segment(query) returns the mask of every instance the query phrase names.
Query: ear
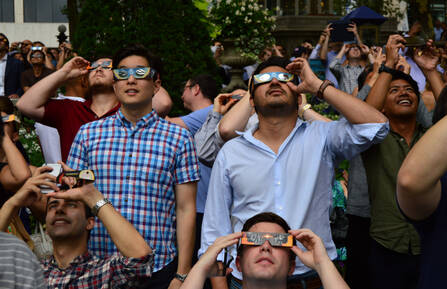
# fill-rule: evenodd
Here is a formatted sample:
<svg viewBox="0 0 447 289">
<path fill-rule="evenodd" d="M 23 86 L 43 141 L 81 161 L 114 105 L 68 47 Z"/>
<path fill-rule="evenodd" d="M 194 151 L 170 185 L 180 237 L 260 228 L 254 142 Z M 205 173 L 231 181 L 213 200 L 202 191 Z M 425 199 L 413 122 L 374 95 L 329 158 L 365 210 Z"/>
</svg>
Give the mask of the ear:
<svg viewBox="0 0 447 289">
<path fill-rule="evenodd" d="M 161 86 L 161 80 L 159 77 L 158 79 L 154 81 L 154 95 L 158 92 Z"/>
<path fill-rule="evenodd" d="M 237 256 L 235 262 L 236 266 L 240 273 L 241 271 L 242 273 L 241 267 L 241 263 L 240 256 Z"/>
<path fill-rule="evenodd" d="M 199 85 L 197 84 L 192 87 L 193 93 L 196 97 L 200 92 L 201 94 L 201 90 Z"/>
<path fill-rule="evenodd" d="M 86 230 L 90 231 L 91 230 L 92 230 L 95 224 L 95 218 L 93 217 L 89 217 L 87 220 Z"/>
</svg>

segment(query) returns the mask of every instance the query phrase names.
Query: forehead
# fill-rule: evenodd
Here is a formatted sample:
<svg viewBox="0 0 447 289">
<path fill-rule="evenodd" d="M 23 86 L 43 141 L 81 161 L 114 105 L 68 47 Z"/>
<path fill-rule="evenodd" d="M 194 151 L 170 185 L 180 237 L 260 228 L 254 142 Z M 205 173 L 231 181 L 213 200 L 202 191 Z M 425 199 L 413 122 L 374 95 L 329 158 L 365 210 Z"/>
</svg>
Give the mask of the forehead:
<svg viewBox="0 0 447 289">
<path fill-rule="evenodd" d="M 411 86 L 409 82 L 403 79 L 397 79 L 392 81 L 391 80 L 390 87 L 390 88 L 394 87 L 398 87 Z"/>
<path fill-rule="evenodd" d="M 275 223 L 267 222 L 259 222 L 261 223 L 257 223 L 251 227 L 248 231 L 251 232 L 261 232 L 280 233 L 286 233 L 284 229 L 279 225 Z"/>
<path fill-rule="evenodd" d="M 148 60 L 144 57 L 136 55 L 133 55 L 126 57 L 119 62 L 118 67 L 119 68 L 124 68 L 143 67 L 148 67 L 149 65 Z"/>
<path fill-rule="evenodd" d="M 283 68 L 279 66 L 270 66 L 268 67 L 267 67 L 260 71 L 260 75 L 261 73 L 274 72 L 286 72 L 288 71 Z"/>
<path fill-rule="evenodd" d="M 21 43 L 28 45 L 32 44 L 33 43 L 29 40 L 25 40 Z"/>
<path fill-rule="evenodd" d="M 100 58 L 96 60 L 93 62 L 102 63 L 106 61 L 112 61 L 112 59 L 108 58 Z"/>
</svg>

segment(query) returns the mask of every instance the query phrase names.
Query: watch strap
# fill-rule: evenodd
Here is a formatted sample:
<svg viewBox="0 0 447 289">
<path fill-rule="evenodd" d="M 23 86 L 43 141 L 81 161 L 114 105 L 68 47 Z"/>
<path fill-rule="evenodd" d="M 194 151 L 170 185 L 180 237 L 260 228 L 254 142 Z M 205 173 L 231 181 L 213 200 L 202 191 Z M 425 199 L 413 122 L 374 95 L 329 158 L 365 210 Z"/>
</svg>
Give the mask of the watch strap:
<svg viewBox="0 0 447 289">
<path fill-rule="evenodd" d="M 328 86 L 333 86 L 334 88 L 334 84 L 330 81 L 328 80 L 324 80 L 322 84 L 321 84 L 319 89 L 317 93 L 317 97 L 320 99 L 324 99 L 323 94 L 325 90 Z"/>
<path fill-rule="evenodd" d="M 97 215 L 99 211 L 104 205 L 109 204 L 113 204 L 106 198 L 103 199 L 98 201 L 92 209 L 92 211 L 91 209 L 93 215 L 96 216 L 97 216 Z"/>
<path fill-rule="evenodd" d="M 176 273 L 175 276 L 175 278 L 182 282 L 184 282 L 186 278 L 188 275 L 189 274 L 182 274 Z"/>
<path fill-rule="evenodd" d="M 386 65 L 382 63 L 382 64 L 379 69 L 379 73 L 384 72 L 388 73 L 392 75 L 394 74 L 394 69 L 390 68 L 386 66 L 384 66 Z"/>
</svg>

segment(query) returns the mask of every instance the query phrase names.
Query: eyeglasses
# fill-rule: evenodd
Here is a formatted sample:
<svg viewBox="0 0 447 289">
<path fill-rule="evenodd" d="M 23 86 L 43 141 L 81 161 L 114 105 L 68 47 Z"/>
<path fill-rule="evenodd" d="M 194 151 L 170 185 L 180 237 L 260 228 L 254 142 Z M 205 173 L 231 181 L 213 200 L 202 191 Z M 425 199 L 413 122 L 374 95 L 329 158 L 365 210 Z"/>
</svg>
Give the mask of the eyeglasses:
<svg viewBox="0 0 447 289">
<path fill-rule="evenodd" d="M 153 79 L 156 73 L 155 69 L 148 67 L 137 67 L 135 68 L 122 68 L 114 69 L 113 72 L 115 80 L 126 80 L 130 78 L 130 76 L 134 76 L 134 78 L 139 79 L 144 79 L 149 78 Z"/>
<path fill-rule="evenodd" d="M 7 42 L 7 39 L 5 38 L 0 38 L 0 42 Z"/>
<path fill-rule="evenodd" d="M 86 69 L 90 71 L 95 70 L 99 67 L 101 67 L 106 70 L 111 70 L 112 68 L 112 61 L 104 61 L 101 63 L 100 63 L 96 61 L 89 65 L 88 65 Z"/>
<path fill-rule="evenodd" d="M 18 123 L 20 123 L 20 119 L 16 116 L 13 114 L 9 115 L 8 115 L 1 117 L 4 124 L 5 123 L 12 122 L 14 121 Z"/>
<path fill-rule="evenodd" d="M 253 82 L 254 85 L 266 83 L 271 82 L 275 77 L 278 81 L 283 82 L 288 82 L 293 80 L 294 79 L 294 75 L 289 73 L 281 72 L 269 72 L 267 73 L 257 74 L 253 76 L 254 84 Z"/>
<path fill-rule="evenodd" d="M 240 240 L 240 245 L 259 246 L 263 244 L 267 241 L 269 242 L 271 246 L 278 247 L 284 247 L 291 248 L 293 245 L 293 235 L 286 233 L 276 233 L 254 232 L 243 232 L 242 238 Z"/>
<path fill-rule="evenodd" d="M 36 55 L 32 55 L 31 58 L 43 58 L 43 55 L 39 54 L 34 54 Z"/>
</svg>

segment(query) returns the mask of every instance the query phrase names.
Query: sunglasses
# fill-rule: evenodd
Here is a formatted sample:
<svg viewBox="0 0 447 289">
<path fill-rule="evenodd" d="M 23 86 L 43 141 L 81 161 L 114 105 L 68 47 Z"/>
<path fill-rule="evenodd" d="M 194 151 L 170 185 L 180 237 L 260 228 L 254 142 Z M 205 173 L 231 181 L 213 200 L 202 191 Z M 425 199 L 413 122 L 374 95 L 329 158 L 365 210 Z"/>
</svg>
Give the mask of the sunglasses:
<svg viewBox="0 0 447 289">
<path fill-rule="evenodd" d="M 134 78 L 139 79 L 144 79 L 149 78 L 153 79 L 156 73 L 155 69 L 148 67 L 137 67 L 135 68 L 122 68 L 114 69 L 113 72 L 115 80 L 126 80 L 130 78 L 130 76 L 134 76 Z"/>
<path fill-rule="evenodd" d="M 94 61 L 91 65 L 89 64 L 86 69 L 90 71 L 95 70 L 99 67 L 101 67 L 106 70 L 111 70 L 112 68 L 112 61 L 104 61 L 101 63 Z"/>
<path fill-rule="evenodd" d="M 20 119 L 16 116 L 13 114 L 9 115 L 7 115 L 2 117 L 2 118 L 3 123 L 6 123 L 16 121 L 14 122 L 20 123 Z"/>
<path fill-rule="evenodd" d="M 269 242 L 271 246 L 276 247 L 282 247 L 291 248 L 293 245 L 293 235 L 286 233 L 276 233 L 254 232 L 243 232 L 242 238 L 240 240 L 240 245 L 259 246 L 265 243 L 265 240 Z"/>
<path fill-rule="evenodd" d="M 294 79 L 294 75 L 289 73 L 281 72 L 270 72 L 266 73 L 263 73 L 254 75 L 253 78 L 253 84 L 256 85 L 271 82 L 275 77 L 278 81 L 283 82 L 288 82 L 293 80 Z"/>
<path fill-rule="evenodd" d="M 35 55 L 32 55 L 31 58 L 43 58 L 43 55 L 39 54 Z"/>
</svg>

